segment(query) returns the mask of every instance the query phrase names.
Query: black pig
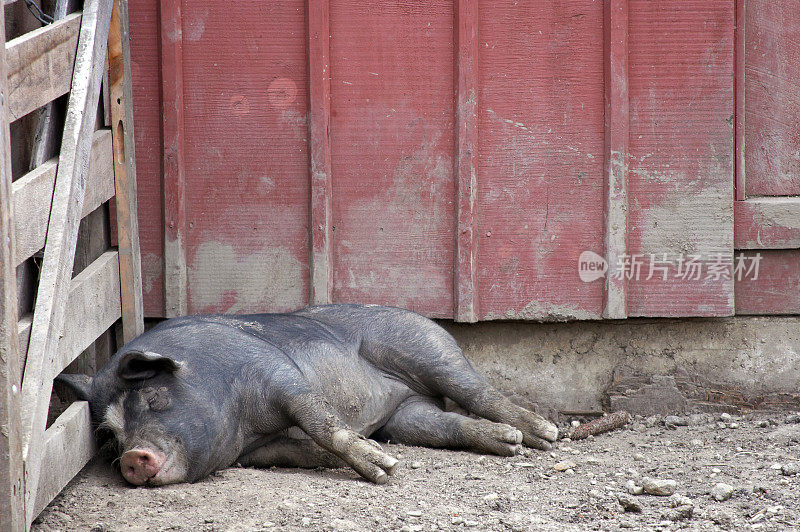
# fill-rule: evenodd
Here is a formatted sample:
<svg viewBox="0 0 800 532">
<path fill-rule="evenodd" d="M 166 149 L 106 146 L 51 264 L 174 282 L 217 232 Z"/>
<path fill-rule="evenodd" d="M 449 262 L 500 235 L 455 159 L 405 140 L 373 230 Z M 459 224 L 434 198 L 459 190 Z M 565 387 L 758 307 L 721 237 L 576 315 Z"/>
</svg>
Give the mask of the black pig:
<svg viewBox="0 0 800 532">
<path fill-rule="evenodd" d="M 557 428 L 537 414 L 513 404 L 475 372 L 450 334 L 430 320 L 407 310 L 371 305 L 331 305 L 312 307 L 288 314 L 190 316 L 167 320 L 127 344 L 88 382 L 64 374 L 59 378 L 90 402 L 92 418 L 102 429 L 108 429 L 119 443 L 121 473 L 131 484 L 159 485 L 196 480 L 238 462 L 246 466 L 350 466 L 369 481 L 384 483 L 398 462 L 368 436 L 412 445 L 457 448 L 509 456 L 518 452 L 522 443 L 545 450 L 557 436 Z M 483 420 L 442 410 L 445 396 Z"/>
</svg>

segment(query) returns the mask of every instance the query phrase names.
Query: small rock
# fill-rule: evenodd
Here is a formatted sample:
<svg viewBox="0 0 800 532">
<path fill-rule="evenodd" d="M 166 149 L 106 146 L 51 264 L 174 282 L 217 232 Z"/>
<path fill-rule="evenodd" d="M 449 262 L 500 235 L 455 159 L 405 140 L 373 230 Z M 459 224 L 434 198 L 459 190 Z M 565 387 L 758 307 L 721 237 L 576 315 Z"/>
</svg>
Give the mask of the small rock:
<svg viewBox="0 0 800 532">
<path fill-rule="evenodd" d="M 674 508 L 668 510 L 662 514 L 665 518 L 671 521 L 678 521 L 684 519 L 689 519 L 692 517 L 694 510 L 694 506 L 690 505 L 683 505 L 678 507 Z"/>
<path fill-rule="evenodd" d="M 640 453 L 636 453 L 633 457 L 634 461 L 645 461 L 645 457 L 644 455 Z"/>
<path fill-rule="evenodd" d="M 702 447 L 703 445 L 703 441 L 699 439 L 692 439 L 690 442 L 691 445 L 695 447 Z"/>
<path fill-rule="evenodd" d="M 451 517 L 450 523 L 454 525 L 459 525 L 463 523 L 464 523 L 464 518 L 460 516 L 456 516 L 452 518 Z"/>
<path fill-rule="evenodd" d="M 712 489 L 710 493 L 712 497 L 718 502 L 722 502 L 730 499 L 734 491 L 734 487 L 728 484 L 722 483 L 717 483 Z"/>
<path fill-rule="evenodd" d="M 680 494 L 676 493 L 669 497 L 669 502 L 671 507 L 676 508 L 683 506 L 687 506 L 688 505 L 693 506 L 693 501 L 689 498 Z"/>
<path fill-rule="evenodd" d="M 622 507 L 625 512 L 642 513 L 642 506 L 638 501 L 631 497 L 625 494 L 619 494 L 617 497 L 619 503 Z"/>
<path fill-rule="evenodd" d="M 676 492 L 677 485 L 676 480 L 666 479 L 655 479 L 648 477 L 644 477 L 641 482 L 644 492 L 654 495 L 663 496 L 669 496 Z"/>
<path fill-rule="evenodd" d="M 625 485 L 626 490 L 629 494 L 634 495 L 641 495 L 643 492 L 643 487 L 636 484 L 634 480 L 628 480 Z"/>
<path fill-rule="evenodd" d="M 261 524 L 262 528 L 273 528 L 278 525 L 275 523 L 271 521 L 266 521 Z"/>
<path fill-rule="evenodd" d="M 410 510 L 406 512 L 406 514 L 412 517 L 420 517 L 423 515 L 422 511 L 418 510 Z"/>
<path fill-rule="evenodd" d="M 483 500 L 487 502 L 491 502 L 495 501 L 499 499 L 499 495 L 497 493 L 493 492 L 483 497 Z"/>
<path fill-rule="evenodd" d="M 734 520 L 734 516 L 729 513 L 725 511 L 720 511 L 715 513 L 711 514 L 710 518 L 715 524 L 722 527 L 728 528 L 733 525 Z"/>
<path fill-rule="evenodd" d="M 410 467 L 413 469 L 418 469 L 422 467 L 423 467 L 423 463 L 419 461 L 413 461 L 412 463 L 411 461 Z"/>
<path fill-rule="evenodd" d="M 664 424 L 669 428 L 674 428 L 680 426 L 688 426 L 689 422 L 685 417 L 672 415 L 664 417 Z"/>
<path fill-rule="evenodd" d="M 307 527 L 311 525 L 312 521 L 312 519 L 308 517 L 303 517 L 301 520 L 301 525 L 305 527 Z"/>
<path fill-rule="evenodd" d="M 574 461 L 566 460 L 556 463 L 553 467 L 555 470 L 560 472 L 564 472 L 570 469 L 574 469 L 577 465 Z"/>
<path fill-rule="evenodd" d="M 581 425 L 580 421 L 576 420 L 572 420 L 570 423 L 570 424 L 572 428 L 576 428 L 580 426 Z"/>
<path fill-rule="evenodd" d="M 783 464 L 779 463 L 773 463 L 770 467 L 770 469 L 775 470 L 779 470 L 779 471 L 783 469 Z"/>
<path fill-rule="evenodd" d="M 464 526 L 470 528 L 474 527 L 478 527 L 480 524 L 480 522 L 479 521 L 471 520 L 468 520 L 464 521 Z"/>
<path fill-rule="evenodd" d="M 719 420 L 727 423 L 731 421 L 733 419 L 732 418 L 731 414 L 727 413 L 723 413 L 719 415 Z"/>
<path fill-rule="evenodd" d="M 757 424 L 758 427 L 762 428 L 766 428 L 770 427 L 770 425 L 768 421 L 766 420 L 760 420 Z"/>
<path fill-rule="evenodd" d="M 591 498 L 600 499 L 604 496 L 602 494 L 599 490 L 595 489 L 593 489 L 589 491 L 589 495 Z"/>
<path fill-rule="evenodd" d="M 791 462 L 782 465 L 781 472 L 784 476 L 794 476 L 800 474 L 800 463 L 796 462 Z"/>
<path fill-rule="evenodd" d="M 735 422 L 728 424 L 728 428 L 733 429 L 737 429 L 739 428 L 739 424 Z"/>
</svg>

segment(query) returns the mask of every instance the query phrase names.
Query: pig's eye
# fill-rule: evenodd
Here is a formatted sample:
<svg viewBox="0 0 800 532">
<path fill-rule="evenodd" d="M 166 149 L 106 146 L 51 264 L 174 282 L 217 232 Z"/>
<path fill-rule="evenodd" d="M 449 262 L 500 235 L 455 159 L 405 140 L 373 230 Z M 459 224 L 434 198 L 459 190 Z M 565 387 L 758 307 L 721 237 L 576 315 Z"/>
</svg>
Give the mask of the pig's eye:
<svg viewBox="0 0 800 532">
<path fill-rule="evenodd" d="M 150 409 L 154 411 L 161 411 L 167 409 L 171 403 L 171 398 L 168 389 L 164 386 L 157 388 L 147 387 L 140 390 L 140 395 L 143 401 L 147 403 Z"/>
</svg>

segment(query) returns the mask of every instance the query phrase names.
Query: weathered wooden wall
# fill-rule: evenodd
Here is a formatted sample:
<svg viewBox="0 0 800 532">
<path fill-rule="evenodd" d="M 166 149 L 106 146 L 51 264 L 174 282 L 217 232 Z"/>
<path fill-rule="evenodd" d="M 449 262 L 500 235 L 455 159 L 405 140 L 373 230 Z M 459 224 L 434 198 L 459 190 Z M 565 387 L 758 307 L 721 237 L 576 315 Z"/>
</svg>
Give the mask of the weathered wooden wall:
<svg viewBox="0 0 800 532">
<path fill-rule="evenodd" d="M 798 97 L 799 4 L 724 0 L 665 1 L 633 0 L 534 0 L 512 4 L 463 0 L 419 3 L 323 0 L 225 3 L 217 1 L 133 0 L 132 40 L 146 314 L 166 317 L 187 312 L 238 312 L 294 309 L 309 303 L 352 301 L 397 304 L 436 317 L 462 320 L 623 318 L 630 316 L 728 316 L 733 314 L 797 312 L 800 290 L 757 304 L 756 294 L 787 289 L 764 279 L 734 281 L 734 250 L 796 249 L 800 240 Z M 612 267 L 637 255 L 641 274 L 584 282 L 578 276 L 579 256 L 587 249 L 607 258 Z M 792 252 L 770 252 L 762 257 L 765 269 L 797 276 Z M 685 275 L 686 260 L 699 256 L 704 268 L 722 256 L 722 275 Z"/>
</svg>

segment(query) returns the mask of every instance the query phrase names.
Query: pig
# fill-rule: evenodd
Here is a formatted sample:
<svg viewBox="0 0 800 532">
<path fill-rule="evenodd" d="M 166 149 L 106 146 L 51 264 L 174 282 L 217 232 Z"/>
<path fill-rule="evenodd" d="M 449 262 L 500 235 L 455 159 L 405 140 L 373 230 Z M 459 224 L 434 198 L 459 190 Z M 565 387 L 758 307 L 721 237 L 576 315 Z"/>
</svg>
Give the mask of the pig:
<svg viewBox="0 0 800 532">
<path fill-rule="evenodd" d="M 123 346 L 93 378 L 63 374 L 57 379 L 74 390 L 79 398 L 88 401 L 99 438 L 112 438 L 117 445 L 122 476 L 131 484 L 153 486 L 196 481 L 239 462 L 244 467 L 350 467 L 366 479 L 382 485 L 399 462 L 371 438 L 418 446 L 461 449 L 505 456 L 516 455 L 523 445 L 546 450 L 559 434 L 556 426 L 535 413 L 511 402 L 474 370 L 451 335 L 433 321 L 406 309 L 373 305 L 337 304 L 310 307 L 286 314 L 218 315 L 187 316 L 166 320 Z M 462 415 L 442 408 L 447 397 L 475 416 Z"/>
</svg>

